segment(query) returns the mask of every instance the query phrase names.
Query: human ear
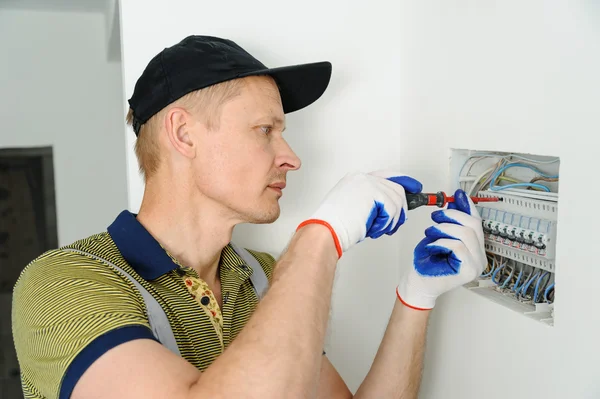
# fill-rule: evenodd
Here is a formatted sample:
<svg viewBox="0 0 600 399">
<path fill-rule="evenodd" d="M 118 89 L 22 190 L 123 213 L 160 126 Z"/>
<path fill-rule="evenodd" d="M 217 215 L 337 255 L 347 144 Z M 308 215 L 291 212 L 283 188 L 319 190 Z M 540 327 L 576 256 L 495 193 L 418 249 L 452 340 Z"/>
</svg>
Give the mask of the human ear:
<svg viewBox="0 0 600 399">
<path fill-rule="evenodd" d="M 190 158 L 194 158 L 196 154 L 196 145 L 191 134 L 190 129 L 193 121 L 191 115 L 185 110 L 181 108 L 172 108 L 167 113 L 165 119 L 165 126 L 168 139 L 175 150 L 185 157 Z"/>
</svg>

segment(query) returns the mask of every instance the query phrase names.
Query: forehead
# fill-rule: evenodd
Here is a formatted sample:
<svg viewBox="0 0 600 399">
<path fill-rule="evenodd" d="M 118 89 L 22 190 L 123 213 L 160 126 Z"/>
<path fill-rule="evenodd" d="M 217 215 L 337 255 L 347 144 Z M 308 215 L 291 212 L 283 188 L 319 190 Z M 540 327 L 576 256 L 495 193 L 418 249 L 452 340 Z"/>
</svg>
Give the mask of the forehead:
<svg viewBox="0 0 600 399">
<path fill-rule="evenodd" d="M 266 76 L 252 76 L 244 78 L 244 85 L 238 98 L 248 110 L 253 110 L 263 112 L 267 112 L 283 119 L 283 108 L 280 95 L 279 90 L 273 78 Z"/>
</svg>

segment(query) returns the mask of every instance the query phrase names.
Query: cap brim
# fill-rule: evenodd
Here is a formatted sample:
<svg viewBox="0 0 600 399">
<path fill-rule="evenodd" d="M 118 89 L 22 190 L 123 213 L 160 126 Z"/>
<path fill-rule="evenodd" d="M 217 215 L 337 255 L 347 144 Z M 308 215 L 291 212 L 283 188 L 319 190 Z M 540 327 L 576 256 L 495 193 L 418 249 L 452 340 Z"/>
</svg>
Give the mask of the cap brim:
<svg viewBox="0 0 600 399">
<path fill-rule="evenodd" d="M 279 87 L 284 113 L 290 113 L 301 109 L 311 104 L 321 97 L 329 85 L 332 69 L 332 64 L 328 62 L 313 63 L 290 66 L 254 71 L 239 77 L 258 75 L 267 75 L 273 77 L 276 81 Z"/>
</svg>

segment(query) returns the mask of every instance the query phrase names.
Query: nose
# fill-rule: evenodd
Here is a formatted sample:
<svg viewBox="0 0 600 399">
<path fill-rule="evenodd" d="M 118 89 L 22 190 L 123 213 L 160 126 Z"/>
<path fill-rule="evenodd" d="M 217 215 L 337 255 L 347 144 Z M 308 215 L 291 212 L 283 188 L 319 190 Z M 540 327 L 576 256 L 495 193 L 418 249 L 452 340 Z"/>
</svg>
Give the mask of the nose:
<svg viewBox="0 0 600 399">
<path fill-rule="evenodd" d="M 298 170 L 301 166 L 301 161 L 300 159 L 291 148 L 285 139 L 280 138 L 277 142 L 275 150 L 276 154 L 275 162 L 277 167 L 284 169 L 288 171 Z"/>
</svg>

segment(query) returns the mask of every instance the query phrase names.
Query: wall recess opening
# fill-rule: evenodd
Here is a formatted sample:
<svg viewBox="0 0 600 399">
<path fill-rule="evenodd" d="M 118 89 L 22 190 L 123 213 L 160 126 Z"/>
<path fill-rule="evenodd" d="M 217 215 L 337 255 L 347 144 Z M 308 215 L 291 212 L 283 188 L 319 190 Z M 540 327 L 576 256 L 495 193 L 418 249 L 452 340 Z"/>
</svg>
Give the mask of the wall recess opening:
<svg viewBox="0 0 600 399">
<path fill-rule="evenodd" d="M 12 290 L 22 270 L 28 263 L 47 250 L 58 247 L 57 221 L 54 180 L 53 155 L 52 147 L 30 147 L 26 148 L 0 148 L 0 350 L 3 354 L 0 364 L 0 386 L 12 392 L 20 392 L 19 368 L 13 344 L 11 324 Z"/>
</svg>

